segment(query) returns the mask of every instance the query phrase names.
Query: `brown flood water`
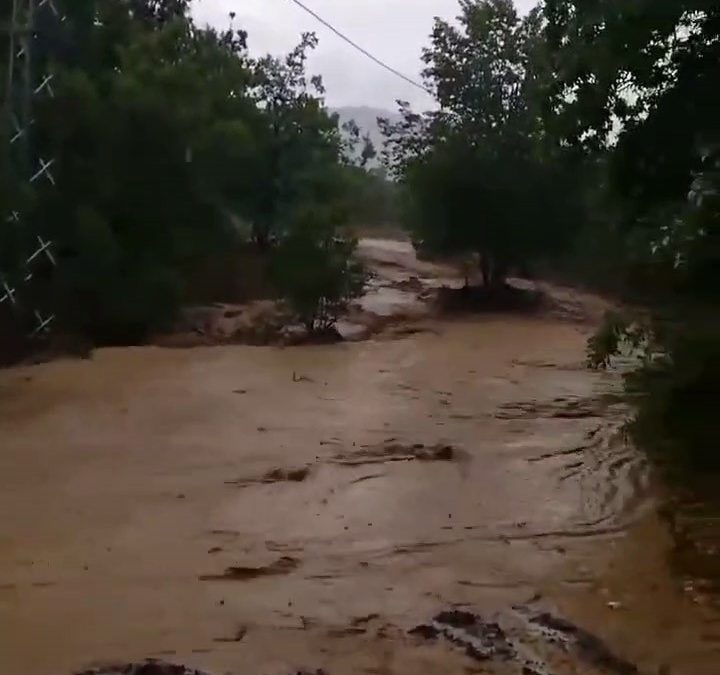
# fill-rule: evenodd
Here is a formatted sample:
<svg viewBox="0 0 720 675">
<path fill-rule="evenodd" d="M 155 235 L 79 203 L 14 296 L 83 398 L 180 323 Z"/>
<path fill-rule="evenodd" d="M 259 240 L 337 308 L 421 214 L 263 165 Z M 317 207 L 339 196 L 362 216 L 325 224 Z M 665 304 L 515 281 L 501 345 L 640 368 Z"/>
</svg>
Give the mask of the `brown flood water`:
<svg viewBox="0 0 720 675">
<path fill-rule="evenodd" d="M 657 514 L 667 495 L 641 454 L 626 443 L 620 429 L 628 411 L 611 397 L 619 388 L 618 375 L 587 372 L 583 367 L 584 342 L 592 327 L 549 316 L 496 316 L 426 321 L 424 333 L 330 346 L 286 348 L 235 346 L 180 351 L 149 348 L 101 350 L 91 361 L 64 361 L 0 372 L 0 674 L 5 675 L 66 675 L 103 662 L 158 658 L 214 672 L 282 674 L 321 667 L 330 674 L 517 673 L 517 663 L 475 661 L 449 642 L 423 640 L 406 633 L 444 609 L 463 608 L 490 617 L 531 599 L 594 633 L 642 673 L 720 674 L 720 613 L 717 590 L 677 565 L 678 549 L 666 519 Z M 553 662 L 554 673 L 612 673 L 569 656 Z M 706 541 L 720 542 L 720 522 L 704 513 Z"/>
</svg>

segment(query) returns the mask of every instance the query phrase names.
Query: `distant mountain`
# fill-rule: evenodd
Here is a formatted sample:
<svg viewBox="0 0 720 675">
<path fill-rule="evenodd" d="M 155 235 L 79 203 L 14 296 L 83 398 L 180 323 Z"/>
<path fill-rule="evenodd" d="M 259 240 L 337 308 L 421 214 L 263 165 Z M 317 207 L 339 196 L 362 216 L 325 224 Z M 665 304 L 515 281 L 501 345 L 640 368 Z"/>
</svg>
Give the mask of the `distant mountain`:
<svg viewBox="0 0 720 675">
<path fill-rule="evenodd" d="M 378 117 L 386 118 L 393 122 L 397 122 L 401 119 L 398 113 L 383 109 L 364 106 L 348 106 L 331 109 L 331 112 L 338 114 L 341 124 L 354 119 L 362 134 L 368 133 L 379 156 L 384 146 L 384 139 L 380 131 L 377 121 Z"/>
</svg>

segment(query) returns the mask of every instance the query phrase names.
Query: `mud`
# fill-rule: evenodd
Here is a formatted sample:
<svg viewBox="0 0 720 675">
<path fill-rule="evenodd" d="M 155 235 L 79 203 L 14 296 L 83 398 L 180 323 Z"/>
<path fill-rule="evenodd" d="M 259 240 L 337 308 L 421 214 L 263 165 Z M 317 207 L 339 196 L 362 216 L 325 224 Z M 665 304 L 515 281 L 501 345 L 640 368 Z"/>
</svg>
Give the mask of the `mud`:
<svg viewBox="0 0 720 675">
<path fill-rule="evenodd" d="M 104 666 L 87 670 L 76 675 L 207 675 L 209 674 L 182 666 L 172 664 L 154 661 L 138 664 L 128 664 L 113 666 Z"/>
<path fill-rule="evenodd" d="M 334 457 L 332 461 L 339 464 L 350 466 L 357 466 L 369 464 L 381 464 L 392 462 L 420 461 L 425 462 L 458 460 L 462 455 L 461 451 L 451 445 L 443 444 L 436 444 L 432 446 L 427 446 L 422 443 L 417 443 L 410 445 L 399 443 L 394 438 L 376 446 L 362 446 L 355 451 L 339 453 Z M 370 477 L 364 477 L 355 481 L 365 480 Z"/>
<path fill-rule="evenodd" d="M 530 622 L 534 625 L 542 628 L 541 634 L 546 641 L 574 648 L 585 662 L 609 672 L 619 675 L 633 675 L 638 672 L 637 666 L 613 653 L 607 645 L 597 636 L 565 619 L 555 616 L 548 612 L 543 612 L 530 617 Z M 523 607 L 521 611 L 528 611 Z"/>
<path fill-rule="evenodd" d="M 286 675 L 293 673 L 428 675 L 485 671 L 492 675 L 513 675 L 543 663 L 553 675 L 609 675 L 589 654 L 600 645 L 583 637 L 586 632 L 644 675 L 717 675 L 720 656 L 720 521 L 710 496 L 682 493 L 662 479 L 622 432 L 629 410 L 617 400 L 621 373 L 584 370 L 585 342 L 601 301 L 550 286 L 542 291 L 558 298 L 551 312 L 434 316 L 430 297 L 440 286 L 464 283 L 449 268 L 417 261 L 406 243 L 374 241 L 361 244 L 378 274 L 357 312 L 378 317 L 382 332 L 364 341 L 293 348 L 230 346 L 187 350 L 148 348 L 97 350 L 92 360 L 68 360 L 0 372 L 0 669 L 1 675 L 68 675 L 109 663 L 144 664 L 149 657 L 174 662 L 204 673 Z M 476 631 L 491 643 L 496 623 L 518 657 L 477 661 L 446 638 L 426 640 L 407 631 L 449 611 L 470 612 L 487 626 Z M 564 632 L 531 621 L 546 612 L 578 627 Z"/>
<path fill-rule="evenodd" d="M 430 624 L 425 624 L 415 627 L 410 631 L 410 635 L 417 635 L 425 639 L 432 639 L 443 636 L 452 642 L 465 648 L 466 653 L 473 659 L 481 661 L 496 659 L 507 661 L 517 659 L 517 653 L 509 642 L 506 634 L 498 623 L 485 621 L 478 616 L 470 612 L 455 610 L 441 612 L 435 616 Z"/>
<path fill-rule="evenodd" d="M 639 672 L 637 666 L 613 653 L 603 640 L 571 622 L 546 611 L 539 612 L 527 606 L 516 606 L 512 617 L 505 612 L 488 621 L 470 611 L 458 610 L 447 610 L 436 615 L 429 624 L 422 624 L 410 630 L 410 634 L 426 640 L 432 640 L 443 637 L 453 644 L 462 648 L 467 656 L 477 661 L 507 664 L 525 675 L 548 675 L 568 672 L 567 653 L 577 654 L 578 661 L 573 664 L 572 669 L 583 663 L 594 671 L 616 675 L 634 675 Z M 518 623 L 517 617 L 521 617 L 523 623 Z"/>
<path fill-rule="evenodd" d="M 608 408 L 613 404 L 623 405 L 618 397 L 608 395 L 603 398 L 587 397 L 572 398 L 568 397 L 559 397 L 549 401 L 518 401 L 501 405 L 495 415 L 499 419 L 553 418 L 558 419 L 589 419 L 593 418 L 602 419 L 608 416 Z"/>
<path fill-rule="evenodd" d="M 287 482 L 303 482 L 310 476 L 311 468 L 307 466 L 305 467 L 286 469 L 280 468 L 272 469 L 259 478 L 239 479 L 230 481 L 226 481 L 226 484 L 241 487 L 246 487 L 255 484 L 269 484 Z"/>
<path fill-rule="evenodd" d="M 201 581 L 245 581 L 265 577 L 289 574 L 301 565 L 301 561 L 295 558 L 284 556 L 275 561 L 269 565 L 256 567 L 248 566 L 233 566 L 229 567 L 221 574 L 216 574 L 202 575 L 198 577 Z"/>
<path fill-rule="evenodd" d="M 241 642 L 247 634 L 248 630 L 247 627 L 243 626 L 238 629 L 235 633 L 233 637 L 227 638 L 214 638 L 214 642 L 225 643 L 234 643 Z"/>
</svg>

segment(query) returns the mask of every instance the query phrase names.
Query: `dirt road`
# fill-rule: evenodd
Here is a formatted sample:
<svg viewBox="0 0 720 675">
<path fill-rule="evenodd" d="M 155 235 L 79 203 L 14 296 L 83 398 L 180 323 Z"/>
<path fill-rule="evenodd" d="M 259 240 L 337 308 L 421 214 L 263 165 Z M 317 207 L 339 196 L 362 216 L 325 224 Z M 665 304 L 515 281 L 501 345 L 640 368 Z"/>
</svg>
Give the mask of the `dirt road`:
<svg viewBox="0 0 720 675">
<path fill-rule="evenodd" d="M 656 511 L 663 492 L 640 453 L 625 443 L 620 429 L 627 411 L 612 395 L 620 386 L 616 375 L 587 372 L 582 365 L 588 326 L 549 315 L 526 317 L 492 316 L 446 320 L 425 318 L 419 333 L 330 346 L 288 348 L 224 347 L 180 351 L 151 348 L 102 350 L 90 361 L 64 361 L 0 372 L 0 674 L 5 675 L 67 675 L 106 661 L 139 661 L 149 656 L 214 672 L 280 674 L 321 668 L 331 675 L 357 673 L 438 674 L 474 672 L 527 672 L 594 673 L 623 671 L 581 649 L 555 649 L 547 635 L 532 634 L 526 617 L 550 611 L 599 636 L 622 663 L 634 663 L 641 673 L 716 675 L 720 672 L 720 612 L 669 564 L 673 540 Z M 451 629 L 433 635 L 407 632 L 443 611 L 462 609 L 499 623 L 514 652 L 479 661 Z M 418 289 L 437 285 L 431 268 L 420 272 L 403 247 L 395 258 L 383 244 L 374 246 L 391 257 L 381 264 L 400 272 L 388 289 L 418 277 Z M 368 300 L 366 310 L 386 305 L 387 296 Z"/>
</svg>

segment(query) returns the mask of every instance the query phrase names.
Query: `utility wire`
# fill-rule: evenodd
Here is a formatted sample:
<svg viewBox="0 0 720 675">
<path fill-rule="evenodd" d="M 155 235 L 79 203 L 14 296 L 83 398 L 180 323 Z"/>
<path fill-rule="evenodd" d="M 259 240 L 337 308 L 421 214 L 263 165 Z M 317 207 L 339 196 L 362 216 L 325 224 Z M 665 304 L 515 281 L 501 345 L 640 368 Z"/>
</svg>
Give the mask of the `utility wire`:
<svg viewBox="0 0 720 675">
<path fill-rule="evenodd" d="M 412 79 L 384 62 L 365 49 L 332 25 L 300 0 L 290 0 L 295 4 L 314 18 L 358 51 L 381 67 L 385 69 L 406 82 L 435 98 L 435 93 L 424 85 Z"/>
</svg>

